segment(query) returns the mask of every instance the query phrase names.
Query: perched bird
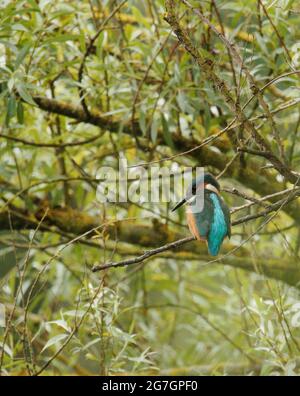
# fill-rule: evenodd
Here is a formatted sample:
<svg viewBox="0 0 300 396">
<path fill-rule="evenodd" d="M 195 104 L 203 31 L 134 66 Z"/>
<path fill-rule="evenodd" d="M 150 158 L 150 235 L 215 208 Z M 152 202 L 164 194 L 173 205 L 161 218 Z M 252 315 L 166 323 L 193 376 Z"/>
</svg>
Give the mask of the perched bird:
<svg viewBox="0 0 300 396">
<path fill-rule="evenodd" d="M 206 241 L 210 255 L 215 256 L 218 254 L 223 241 L 227 235 L 230 239 L 231 234 L 230 213 L 229 209 L 220 194 L 220 186 L 217 180 L 209 173 L 205 173 L 192 181 L 192 183 L 189 187 L 186 196 L 171 210 L 174 211 L 184 204 L 187 204 L 186 212 L 189 229 L 196 239 Z"/>
</svg>

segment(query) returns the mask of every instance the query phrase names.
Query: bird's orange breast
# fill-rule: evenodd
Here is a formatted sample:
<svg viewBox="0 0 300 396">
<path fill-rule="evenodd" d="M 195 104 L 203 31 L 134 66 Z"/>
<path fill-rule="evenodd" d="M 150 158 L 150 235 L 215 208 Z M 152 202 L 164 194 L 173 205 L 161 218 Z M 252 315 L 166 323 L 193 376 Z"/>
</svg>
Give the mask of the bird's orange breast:
<svg viewBox="0 0 300 396">
<path fill-rule="evenodd" d="M 188 206 L 186 212 L 188 226 L 191 233 L 197 240 L 205 241 L 206 239 L 206 238 L 201 236 L 199 233 L 196 223 L 195 217 L 190 208 Z"/>
</svg>

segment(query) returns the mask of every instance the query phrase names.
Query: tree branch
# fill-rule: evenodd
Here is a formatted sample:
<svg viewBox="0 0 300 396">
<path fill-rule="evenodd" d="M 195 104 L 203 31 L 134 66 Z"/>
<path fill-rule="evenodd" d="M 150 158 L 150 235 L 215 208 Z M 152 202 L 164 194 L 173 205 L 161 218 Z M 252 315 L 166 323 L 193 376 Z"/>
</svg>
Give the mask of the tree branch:
<svg viewBox="0 0 300 396">
<path fill-rule="evenodd" d="M 208 80 L 212 82 L 214 89 L 222 95 L 226 103 L 232 112 L 236 115 L 238 120 L 244 125 L 245 129 L 254 139 L 258 146 L 271 153 L 269 160 L 271 161 L 275 169 L 289 181 L 293 183 L 299 183 L 298 179 L 291 171 L 271 150 L 269 144 L 257 130 L 251 121 L 247 118 L 239 104 L 234 99 L 226 82 L 219 78 L 213 70 L 213 62 L 208 58 L 204 58 L 192 43 L 186 31 L 181 27 L 179 22 L 175 13 L 175 5 L 174 0 L 166 0 L 166 4 L 167 14 L 166 19 L 175 33 L 181 43 L 192 56 L 195 60 Z M 235 48 L 199 11 L 197 14 L 222 40 L 227 45 L 228 45 L 233 54 L 233 56 L 242 66 L 246 73 L 247 78 L 251 84 L 251 88 L 254 95 L 256 95 L 265 111 L 268 112 L 268 107 L 263 100 L 262 95 L 255 82 L 252 76 L 244 66 Z M 184 0 L 183 1 L 185 4 L 189 4 Z"/>
</svg>

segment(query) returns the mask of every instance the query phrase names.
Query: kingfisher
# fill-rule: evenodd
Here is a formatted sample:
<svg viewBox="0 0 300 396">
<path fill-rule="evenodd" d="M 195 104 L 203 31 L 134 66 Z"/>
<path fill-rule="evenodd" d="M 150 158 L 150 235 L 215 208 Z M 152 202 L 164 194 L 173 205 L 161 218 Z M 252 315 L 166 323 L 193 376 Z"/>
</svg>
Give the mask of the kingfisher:
<svg viewBox="0 0 300 396">
<path fill-rule="evenodd" d="M 209 253 L 212 257 L 218 255 L 221 246 L 225 237 L 230 238 L 231 232 L 230 211 L 220 194 L 220 185 L 213 175 L 206 172 L 205 173 L 193 180 L 187 191 L 186 195 L 172 210 L 172 212 L 176 210 L 184 204 L 186 204 L 186 213 L 188 226 L 191 233 L 197 240 L 206 241 Z"/>
</svg>

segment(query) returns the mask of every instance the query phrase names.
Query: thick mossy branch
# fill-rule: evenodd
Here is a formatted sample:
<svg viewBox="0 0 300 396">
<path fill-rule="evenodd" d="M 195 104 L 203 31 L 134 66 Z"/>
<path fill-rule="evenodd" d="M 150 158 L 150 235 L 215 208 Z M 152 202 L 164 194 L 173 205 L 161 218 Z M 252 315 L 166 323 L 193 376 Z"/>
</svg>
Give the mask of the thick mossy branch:
<svg viewBox="0 0 300 396">
<path fill-rule="evenodd" d="M 140 128 L 137 123 L 125 125 L 118 120 L 114 121 L 111 117 L 107 118 L 104 117 L 99 113 L 95 111 L 89 111 L 89 114 L 86 113 L 82 107 L 67 102 L 61 101 L 55 99 L 51 99 L 44 97 L 34 97 L 34 100 L 40 109 L 53 113 L 65 116 L 76 120 L 80 122 L 88 123 L 99 127 L 105 130 L 109 130 L 111 132 L 116 132 L 116 133 L 121 131 L 128 134 L 132 134 L 134 133 L 141 134 Z"/>
<path fill-rule="evenodd" d="M 207 255 L 207 248 L 205 244 L 194 241 L 190 238 L 185 238 L 183 234 L 172 231 L 172 229 L 161 223 L 156 219 L 152 222 L 152 226 L 141 224 L 137 224 L 133 221 L 119 222 L 108 224 L 102 226 L 96 218 L 90 215 L 71 208 L 48 208 L 47 214 L 39 228 L 43 231 L 43 225 L 49 227 L 55 226 L 62 231 L 76 235 L 81 235 L 98 227 L 99 231 L 104 237 L 108 235 L 111 241 L 119 240 L 120 243 L 125 242 L 130 245 L 156 249 L 168 244 L 175 245 L 172 249 L 163 249 L 159 257 L 186 260 L 199 260 L 200 263 L 210 264 L 210 261 L 219 264 L 243 269 L 252 272 L 257 272 L 271 278 L 280 280 L 290 285 L 298 287 L 298 283 L 300 283 L 300 269 L 297 263 L 293 260 L 270 259 L 269 257 L 261 257 L 257 265 L 254 264 L 249 253 L 246 248 L 242 247 L 235 251 L 234 255 L 229 253 L 236 247 L 228 242 L 224 243 L 222 250 L 222 255 L 216 261 Z M 29 216 L 23 211 L 5 211 L 0 214 L 0 230 L 15 230 L 36 229 L 38 223 L 44 215 L 45 211 L 41 210 L 34 215 Z M 132 250 L 133 249 L 125 250 L 121 247 L 120 253 L 125 255 L 134 256 L 138 255 L 138 249 Z M 97 235 L 96 232 L 90 232 L 89 237 Z"/>
<path fill-rule="evenodd" d="M 91 110 L 88 116 L 82 108 L 83 107 L 57 100 L 39 97 L 35 97 L 34 99 L 40 109 L 65 116 L 76 120 L 82 122 L 97 126 L 112 133 L 117 133 L 121 131 L 126 134 L 133 136 L 137 135 L 141 137 L 142 133 L 137 122 L 125 124 L 116 118 L 114 119 L 104 117 L 99 113 Z M 275 173 L 267 169 L 262 169 L 258 162 L 254 160 L 247 160 L 247 167 L 235 166 L 228 167 L 225 175 L 233 178 L 248 188 L 262 196 L 267 194 L 282 191 L 282 183 L 277 182 Z M 223 151 L 218 152 L 207 145 L 204 146 L 188 154 L 196 160 L 198 166 L 211 166 L 222 172 L 231 158 L 224 154 L 224 147 L 220 144 L 213 144 Z M 181 152 L 187 151 L 199 145 L 199 142 L 192 137 L 188 139 L 178 134 L 173 134 L 172 137 L 175 148 Z M 300 224 L 300 208 L 297 202 L 296 201 L 282 209 Z M 164 144 L 161 131 L 158 137 L 160 142 Z M 225 152 L 228 150 L 225 146 Z"/>
</svg>

